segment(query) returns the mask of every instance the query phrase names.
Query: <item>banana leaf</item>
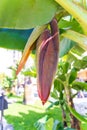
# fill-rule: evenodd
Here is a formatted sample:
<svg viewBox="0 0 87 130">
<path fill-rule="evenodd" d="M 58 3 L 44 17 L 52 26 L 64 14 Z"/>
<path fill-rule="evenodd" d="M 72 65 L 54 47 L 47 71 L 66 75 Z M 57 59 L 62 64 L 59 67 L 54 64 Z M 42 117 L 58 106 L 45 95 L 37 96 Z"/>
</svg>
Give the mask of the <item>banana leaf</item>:
<svg viewBox="0 0 87 130">
<path fill-rule="evenodd" d="M 33 29 L 23 30 L 9 29 L 0 29 L 0 47 L 8 49 L 21 50 L 21 52 L 24 48 L 29 36 L 30 36 L 31 33 Z"/>
<path fill-rule="evenodd" d="M 72 83 L 72 88 L 76 89 L 77 90 L 86 90 L 87 92 L 87 83 L 83 82 L 75 81 Z"/>
<path fill-rule="evenodd" d="M 69 50 L 76 45 L 76 43 L 66 38 L 63 38 L 60 42 L 59 57 L 61 57 L 68 53 Z"/>
<path fill-rule="evenodd" d="M 83 116 L 76 112 L 73 108 L 69 107 L 70 112 L 76 117 L 79 121 L 87 123 L 87 121 L 86 117 Z"/>
<path fill-rule="evenodd" d="M 3 28 L 8 28 L 23 29 L 27 29 L 48 23 L 54 16 L 57 10 L 58 6 L 58 4 L 53 0 L 42 0 L 44 1 L 38 0 L 0 0 L 0 27 Z"/>
</svg>

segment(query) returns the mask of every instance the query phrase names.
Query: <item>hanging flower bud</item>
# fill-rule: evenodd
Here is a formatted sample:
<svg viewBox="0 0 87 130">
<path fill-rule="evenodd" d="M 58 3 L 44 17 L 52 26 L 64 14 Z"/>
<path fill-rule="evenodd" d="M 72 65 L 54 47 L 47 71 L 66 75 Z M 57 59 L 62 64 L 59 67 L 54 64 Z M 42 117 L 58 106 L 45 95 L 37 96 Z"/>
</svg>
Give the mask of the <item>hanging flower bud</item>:
<svg viewBox="0 0 87 130">
<path fill-rule="evenodd" d="M 59 45 L 58 31 L 57 22 L 55 19 L 53 19 L 50 24 L 51 32 L 50 34 L 50 31 L 46 29 L 41 35 L 38 40 L 37 45 L 37 85 L 39 97 L 41 98 L 43 105 L 46 102 L 49 96 L 52 84 L 56 71 L 58 59 Z"/>
</svg>

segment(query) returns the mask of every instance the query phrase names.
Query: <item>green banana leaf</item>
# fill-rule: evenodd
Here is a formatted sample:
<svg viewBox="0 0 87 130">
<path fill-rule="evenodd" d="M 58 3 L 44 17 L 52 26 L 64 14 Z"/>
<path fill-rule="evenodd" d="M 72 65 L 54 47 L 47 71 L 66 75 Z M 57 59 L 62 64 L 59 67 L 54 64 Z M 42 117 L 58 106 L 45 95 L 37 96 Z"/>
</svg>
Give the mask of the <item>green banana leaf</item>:
<svg viewBox="0 0 87 130">
<path fill-rule="evenodd" d="M 63 38 L 60 42 L 59 57 L 61 57 L 68 53 L 69 50 L 70 52 L 70 49 L 76 45 L 76 43 L 66 38 Z"/>
<path fill-rule="evenodd" d="M 68 14 L 70 14 L 76 19 L 83 29 L 86 35 L 87 33 L 87 28 L 86 30 L 87 26 L 87 21 L 86 23 L 87 19 L 87 11 L 86 10 L 87 6 L 85 3 L 86 8 L 83 7 L 85 6 L 81 4 L 83 3 L 78 4 L 78 2 L 74 1 L 74 2 L 71 0 L 54 0 L 59 4 L 68 12 L 70 13 Z"/>
<path fill-rule="evenodd" d="M 58 65 L 58 75 L 62 75 L 61 74 L 65 75 L 68 71 L 70 67 L 70 66 L 69 62 L 64 62 L 61 60 Z"/>
<path fill-rule="evenodd" d="M 85 52 L 83 48 L 82 49 L 79 45 L 75 45 L 71 50 L 71 52 L 78 55 L 79 56 L 80 56 Z"/>
<path fill-rule="evenodd" d="M 69 84 L 71 84 L 77 77 L 77 70 L 74 68 L 72 69 L 71 70 L 69 78 Z"/>
<path fill-rule="evenodd" d="M 62 122 L 58 121 L 59 120 L 54 120 L 54 122 L 52 130 L 63 130 L 64 129 L 63 126 Z"/>
<path fill-rule="evenodd" d="M 46 130 L 46 126 L 45 126 L 48 119 L 48 115 L 45 115 L 45 116 L 41 118 L 34 123 L 35 128 L 39 130 Z"/>
<path fill-rule="evenodd" d="M 80 25 L 74 18 L 71 20 L 70 21 L 70 16 L 68 16 L 68 19 L 63 19 L 62 17 L 58 23 L 59 28 L 61 28 L 65 30 L 71 29 L 71 30 L 81 33 L 83 33 L 83 31 Z"/>
<path fill-rule="evenodd" d="M 48 23 L 54 16 L 57 10 L 58 6 L 58 4 L 53 0 L 42 0 L 44 1 L 38 0 L 0 0 L 0 27 L 3 28 L 8 28 L 23 29 L 27 29 Z"/>
<path fill-rule="evenodd" d="M 87 50 L 87 36 L 79 33 L 75 31 L 69 30 L 66 31 L 66 32 L 61 35 L 72 40 L 78 44 L 79 46 L 85 50 Z"/>
<path fill-rule="evenodd" d="M 55 99 L 56 100 L 58 100 L 59 96 L 58 98 L 58 92 L 55 88 L 52 93 L 51 91 L 51 97 Z"/>
<path fill-rule="evenodd" d="M 59 105 L 59 101 L 57 101 L 51 102 L 50 100 L 50 102 L 51 104 L 45 109 L 48 110 L 54 107 L 54 106 L 58 106 Z"/>
<path fill-rule="evenodd" d="M 87 92 L 87 83 L 78 81 L 74 81 L 72 84 L 72 88 L 76 89 L 77 90 L 86 90 Z"/>
<path fill-rule="evenodd" d="M 76 112 L 73 108 L 69 107 L 70 112 L 76 117 L 79 121 L 87 123 L 87 119 L 83 116 Z"/>
<path fill-rule="evenodd" d="M 33 68 L 29 68 L 26 70 L 22 71 L 22 74 L 26 76 L 31 76 L 36 78 L 37 74 L 36 73 L 36 68 L 35 68 L 31 67 Z"/>
<path fill-rule="evenodd" d="M 8 29 L 0 29 L 0 47 L 8 49 L 21 50 L 23 50 L 28 39 L 28 38 L 30 35 L 33 29 L 26 30 L 22 30 Z"/>
<path fill-rule="evenodd" d="M 74 67 L 78 70 L 83 69 L 85 69 L 87 66 L 87 56 L 81 57 L 77 57 L 79 56 L 75 54 L 71 54 L 72 56 L 72 60 L 74 60 L 70 62 L 73 62 Z M 69 54 L 68 57 L 69 59 Z M 71 58 L 71 57 L 70 56 L 70 58 Z"/>
<path fill-rule="evenodd" d="M 70 51 L 68 51 L 68 53 L 65 55 L 66 60 L 68 61 L 69 63 L 73 63 L 74 67 L 77 68 L 77 70 L 81 69 L 81 68 L 86 68 L 87 65 L 86 63 L 87 63 L 87 56 L 84 56 L 84 57 L 82 56 L 84 54 L 85 51 L 84 51 L 84 49 L 83 49 L 79 46 L 78 45 L 75 45 L 74 47 L 72 47 Z M 80 63 L 80 64 L 79 63 Z M 78 64 L 79 64 L 79 65 Z"/>
<path fill-rule="evenodd" d="M 49 118 L 47 114 L 46 116 L 45 116 L 41 118 L 36 122 L 35 121 L 34 125 L 37 130 L 63 130 L 63 124 L 58 120 L 54 120 L 53 118 Z"/>
<path fill-rule="evenodd" d="M 60 81 L 59 79 L 58 81 L 58 78 L 54 80 L 54 86 L 55 90 L 58 90 L 56 91 L 61 92 L 64 88 L 63 82 L 62 84 Z"/>
</svg>

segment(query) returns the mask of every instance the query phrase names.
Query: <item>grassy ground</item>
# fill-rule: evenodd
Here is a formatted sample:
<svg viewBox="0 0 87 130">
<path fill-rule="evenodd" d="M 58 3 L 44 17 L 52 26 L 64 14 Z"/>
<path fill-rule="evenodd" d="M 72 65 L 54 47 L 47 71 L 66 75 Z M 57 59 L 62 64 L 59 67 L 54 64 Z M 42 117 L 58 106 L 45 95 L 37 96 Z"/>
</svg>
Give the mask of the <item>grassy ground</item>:
<svg viewBox="0 0 87 130">
<path fill-rule="evenodd" d="M 30 105 L 25 105 L 22 103 L 22 99 L 20 98 L 16 99 L 19 101 L 15 103 L 13 103 L 8 105 L 8 109 L 4 111 L 5 119 L 6 117 L 7 122 L 13 125 L 14 129 L 15 130 L 36 130 L 35 126 L 34 128 L 34 123 L 39 119 L 47 115 L 48 115 L 48 117 L 54 120 L 54 119 L 58 119 L 58 120 L 62 121 L 62 117 L 61 113 L 62 115 L 60 108 L 56 107 L 53 108 L 48 111 L 46 111 L 47 106 L 48 108 L 49 103 L 47 103 L 43 106 L 40 101 L 36 101 L 34 104 Z M 87 130 L 87 123 L 84 124 L 84 123 L 80 126 L 82 127 L 81 130 Z M 51 130 L 50 128 L 46 130 Z"/>
<path fill-rule="evenodd" d="M 44 106 L 42 105 L 40 101 L 37 102 L 33 105 L 23 105 L 21 101 L 16 103 L 10 104 L 9 103 L 8 109 L 4 111 L 5 118 L 6 118 L 8 123 L 12 124 L 14 126 L 14 130 L 36 130 L 35 126 L 34 128 L 34 123 L 40 118 L 46 115 L 50 116 L 49 117 L 49 118 L 58 119 L 62 120 L 61 111 L 58 107 L 54 107 L 54 108 L 48 111 L 45 111 L 46 107 L 47 109 L 48 103 Z"/>
</svg>

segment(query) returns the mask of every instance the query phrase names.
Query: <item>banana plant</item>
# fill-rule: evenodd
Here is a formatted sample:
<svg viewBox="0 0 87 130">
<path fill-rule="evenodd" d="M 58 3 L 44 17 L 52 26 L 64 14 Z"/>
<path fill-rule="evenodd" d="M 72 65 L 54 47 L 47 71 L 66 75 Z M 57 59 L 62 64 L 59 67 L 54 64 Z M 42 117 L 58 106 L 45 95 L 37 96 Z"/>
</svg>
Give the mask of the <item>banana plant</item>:
<svg viewBox="0 0 87 130">
<path fill-rule="evenodd" d="M 24 47 L 28 39 L 24 40 L 26 39 L 23 40 L 23 35 L 21 35 L 22 37 L 16 35 L 15 29 L 25 30 L 26 31 L 25 29 L 29 29 L 34 28 L 37 26 L 42 26 L 47 24 L 51 21 L 53 17 L 56 17 L 58 21 L 59 27 L 61 29 L 65 29 L 59 26 L 62 25 L 60 24 L 67 26 L 66 28 L 69 30 L 69 29 L 73 30 L 73 28 L 76 33 L 76 31 L 79 33 L 83 33 L 83 35 L 85 35 L 86 29 L 86 22 L 85 22 L 87 18 L 86 13 L 87 1 L 85 0 L 67 0 L 63 1 L 59 0 L 50 0 L 52 1 L 47 0 L 43 1 L 43 2 L 39 0 L 38 1 L 30 0 L 25 0 L 25 2 L 21 2 L 21 1 L 18 2 L 14 0 L 10 1 L 12 0 L 6 1 L 8 0 L 1 0 L 0 3 L 0 27 L 5 29 L 8 28 L 13 30 L 14 32 L 14 37 L 16 37 L 17 41 L 17 47 L 16 44 L 16 40 L 14 41 L 14 39 L 12 40 L 12 38 L 13 36 L 9 34 L 8 36 L 9 30 L 4 34 L 1 30 L 0 33 L 0 39 L 2 39 L 2 37 L 5 37 L 5 39 L 1 40 L 0 45 L 2 47 L 14 49 L 24 49 Z M 71 20 L 64 20 L 66 16 L 71 18 L 69 19 Z M 11 40 L 11 44 L 9 44 L 9 40 L 10 38 Z M 76 43 L 78 43 L 77 38 L 75 40 Z M 47 10 L 43 9 L 45 8 L 49 9 Z M 74 39 L 69 37 L 67 38 L 70 38 L 72 40 Z M 82 42 L 83 44 L 84 47 L 84 42 Z M 33 6 L 33 10 L 32 12 L 32 8 Z M 13 41 L 15 43 L 13 45 Z M 66 37 L 65 35 L 62 36 Z M 73 33 L 75 32 L 70 32 Z M 11 8 L 10 6 L 11 4 Z M 17 14 L 16 12 L 17 10 Z M 29 38 L 29 35 L 28 36 Z M 84 36 L 83 37 L 84 39 Z M 9 36 L 9 39 L 8 38 Z"/>
<path fill-rule="evenodd" d="M 87 63 L 86 65 L 87 60 L 87 56 L 83 56 L 83 57 L 80 55 L 78 55 L 79 59 L 78 59 L 75 54 L 74 56 L 73 48 L 72 50 L 73 54 L 71 59 L 71 51 L 65 56 L 62 58 L 64 60 L 59 61 L 58 69 L 55 77 L 54 84 L 54 89 L 52 93 L 51 91 L 51 97 L 55 99 L 55 103 L 53 100 L 53 102 L 49 100 L 51 104 L 50 105 L 47 109 L 48 110 L 54 106 L 54 105 L 56 106 L 60 106 L 61 110 L 62 110 L 63 126 L 64 127 L 68 129 L 68 125 L 70 121 L 70 120 L 69 116 L 67 116 L 70 112 L 73 116 L 74 114 L 75 122 L 76 125 L 76 119 L 78 123 L 79 122 L 87 122 L 87 120 L 82 116 L 75 111 L 73 107 L 72 109 L 71 106 L 70 107 L 67 101 L 67 94 L 66 96 L 65 91 L 70 91 L 72 90 L 70 89 L 75 89 L 77 91 L 76 94 L 73 95 L 71 92 L 68 93 L 68 96 L 70 93 L 71 98 L 70 98 L 73 105 L 73 100 L 74 96 L 78 93 L 79 90 L 86 90 L 87 92 L 87 83 L 81 82 L 76 80 L 77 76 L 77 72 L 81 69 L 83 69 L 87 67 Z M 31 75 L 36 73 L 35 68 L 34 67 L 33 72 L 32 74 L 32 68 L 30 68 L 29 71 L 23 71 L 22 73 L 26 74 L 24 75 L 34 76 L 36 75 Z M 69 83 L 67 83 L 69 88 L 67 89 L 66 82 L 67 82 Z M 47 124 L 44 124 L 44 128 L 45 126 Z M 78 64 L 78 63 L 80 63 L 79 67 Z M 36 124 L 38 125 L 38 121 Z M 68 77 L 68 81 L 67 80 Z"/>
<path fill-rule="evenodd" d="M 28 57 L 34 48 L 35 50 L 36 48 L 37 59 L 36 57 L 37 64 L 36 62 L 37 69 L 38 85 L 38 89 L 39 95 L 43 103 L 44 104 L 47 100 L 50 93 L 51 86 L 53 82 L 56 71 L 56 70 L 58 58 L 60 55 L 61 57 L 70 52 L 71 60 L 73 56 L 75 58 L 75 54 L 73 55 L 72 49 L 74 52 L 73 48 L 77 50 L 77 52 L 81 54 L 86 51 L 87 47 L 87 18 L 87 1 L 85 0 L 46 0 L 42 1 L 40 0 L 34 1 L 36 0 L 25 0 L 25 2 L 20 0 L 19 1 L 15 0 L 8 0 L 10 1 L 5 0 L 1 0 L 0 3 L 0 27 L 2 28 L 17 29 L 21 29 L 25 30 L 26 29 L 30 29 L 34 28 L 31 34 L 27 40 L 28 41 L 23 43 L 26 44 L 23 54 L 23 56 L 20 62 L 18 69 L 16 73 L 18 74 L 21 70 L 25 64 Z M 67 89 L 65 86 L 64 88 L 67 96 L 68 94 L 69 96 L 70 90 L 68 86 L 68 81 L 70 77 L 67 77 L 67 82 L 63 82 L 66 83 Z M 12 46 L 8 43 L 10 42 L 3 41 L 4 45 L 9 47 Z M 47 91 L 46 96 L 44 92 L 45 89 L 41 86 L 46 86 Z M 56 24 L 53 25 L 54 18 L 56 20 Z M 20 41 L 20 44 L 22 44 L 22 41 Z M 80 53 L 79 51 L 79 47 L 81 51 Z M 69 82 L 72 83 L 72 80 Z M 69 104 L 69 100 L 67 100 L 68 102 Z M 66 41 L 67 39 L 67 42 L 63 42 Z M 69 109 L 71 110 L 70 106 Z M 59 41 L 60 38 L 60 43 Z M 45 80 L 46 82 L 43 81 Z"/>
<path fill-rule="evenodd" d="M 84 122 L 86 123 L 87 122 L 86 118 L 85 118 L 76 112 L 74 106 L 73 99 L 77 94 L 79 91 L 80 90 L 86 90 L 87 92 L 87 83 L 78 81 L 76 80 L 77 76 L 77 72 L 82 68 L 86 67 L 86 62 L 85 62 L 83 67 L 84 58 L 84 56 L 81 60 L 81 64 L 82 63 L 80 67 L 79 68 L 77 64 L 79 60 L 77 58 L 76 65 L 72 65 L 73 59 L 71 63 L 71 60 L 70 62 L 64 59 L 59 62 L 58 69 L 54 82 L 54 89 L 51 93 L 51 97 L 55 99 L 55 101 L 53 100 L 50 105 L 47 109 L 48 110 L 55 105 L 56 106 L 58 106 L 59 105 L 62 111 L 62 115 L 64 128 L 67 127 L 68 127 L 69 121 L 71 125 L 71 128 L 80 129 L 81 129 L 80 126 L 81 124 L 79 123 Z M 73 89 L 76 90 L 76 94 L 74 94 L 70 91 Z M 69 116 L 70 113 L 70 118 Z M 70 121 L 71 119 L 71 123 Z"/>
</svg>

